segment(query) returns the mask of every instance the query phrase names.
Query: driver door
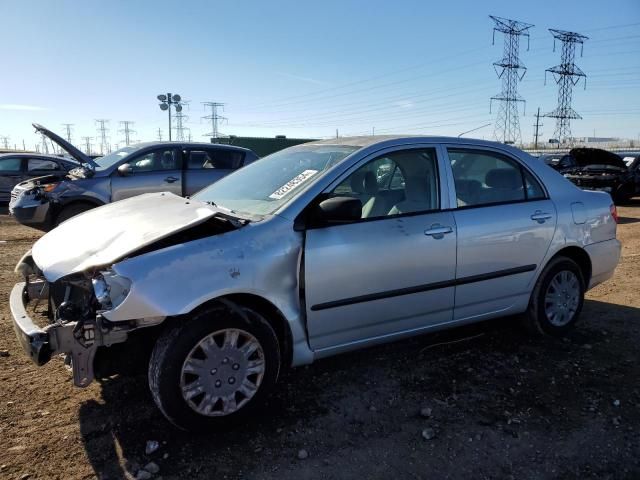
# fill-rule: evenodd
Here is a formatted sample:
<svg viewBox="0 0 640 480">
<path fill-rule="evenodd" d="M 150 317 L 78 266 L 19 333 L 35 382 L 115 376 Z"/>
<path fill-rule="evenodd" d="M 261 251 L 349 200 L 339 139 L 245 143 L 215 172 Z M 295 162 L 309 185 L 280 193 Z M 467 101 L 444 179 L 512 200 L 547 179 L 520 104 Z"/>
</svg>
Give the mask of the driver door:
<svg viewBox="0 0 640 480">
<path fill-rule="evenodd" d="M 112 174 L 111 183 L 111 192 L 112 202 L 145 193 L 162 192 L 169 192 L 183 196 L 183 179 L 181 153 L 178 149 L 163 147 L 158 149 L 147 151 L 127 160 L 132 169 L 131 173 L 124 176 L 117 170 Z"/>
<path fill-rule="evenodd" d="M 362 218 L 351 223 L 312 228 L 306 231 L 304 262 L 305 293 L 307 324 L 310 345 L 319 357 L 410 334 L 433 325 L 451 321 L 453 313 L 456 248 L 456 230 L 452 211 L 440 211 L 443 178 L 438 175 L 445 170 L 439 166 L 435 148 L 405 148 L 378 155 L 349 175 L 327 193 L 331 196 L 352 196 L 363 201 Z"/>
</svg>

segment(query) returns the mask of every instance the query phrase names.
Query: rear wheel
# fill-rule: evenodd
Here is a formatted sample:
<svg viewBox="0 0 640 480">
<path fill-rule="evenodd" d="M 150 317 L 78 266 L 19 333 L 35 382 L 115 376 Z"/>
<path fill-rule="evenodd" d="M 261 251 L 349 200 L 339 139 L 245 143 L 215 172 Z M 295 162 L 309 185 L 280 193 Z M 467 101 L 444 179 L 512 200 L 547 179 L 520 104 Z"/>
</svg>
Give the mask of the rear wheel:
<svg viewBox="0 0 640 480">
<path fill-rule="evenodd" d="M 231 304 L 222 305 L 203 310 L 186 321 L 180 321 L 166 330 L 158 340 L 152 354 L 149 367 L 149 384 L 155 402 L 166 417 L 178 427 L 187 430 L 213 430 L 228 427 L 245 418 L 262 403 L 276 382 L 280 367 L 280 350 L 275 332 L 266 320 L 255 311 Z"/>
<path fill-rule="evenodd" d="M 566 257 L 560 256 L 551 260 L 540 276 L 532 294 L 528 310 L 525 315 L 525 321 L 528 328 L 535 332 L 553 335 L 562 335 L 574 325 L 578 318 L 584 302 L 585 282 L 581 269 L 574 261 Z"/>
<path fill-rule="evenodd" d="M 89 210 L 96 207 L 94 205 L 87 203 L 74 203 L 76 204 L 71 204 L 63 208 L 57 216 L 55 222 L 55 226 L 59 225 L 65 221 L 79 214 Z"/>
</svg>

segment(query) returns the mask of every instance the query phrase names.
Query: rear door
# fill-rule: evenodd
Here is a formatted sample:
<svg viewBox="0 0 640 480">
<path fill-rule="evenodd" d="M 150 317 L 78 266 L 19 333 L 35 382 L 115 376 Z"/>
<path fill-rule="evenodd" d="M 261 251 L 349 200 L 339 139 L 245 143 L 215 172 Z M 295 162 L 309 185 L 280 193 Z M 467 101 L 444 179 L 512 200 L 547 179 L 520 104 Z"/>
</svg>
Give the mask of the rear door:
<svg viewBox="0 0 640 480">
<path fill-rule="evenodd" d="M 111 176 L 112 202 L 144 193 L 163 192 L 169 192 L 179 195 L 183 195 L 183 187 L 182 160 L 179 149 L 167 146 L 146 151 L 127 159 L 127 163 L 131 166 L 132 171 L 129 175 L 123 176 L 116 169 Z"/>
<path fill-rule="evenodd" d="M 529 170 L 516 159 L 496 150 L 480 148 L 464 148 L 449 145 L 447 152 L 455 189 L 455 198 L 450 200 L 458 206 L 453 210 L 458 236 L 454 319 L 479 318 L 507 311 L 527 303 L 529 292 L 548 250 L 556 228 L 556 210 L 541 184 Z"/>
<path fill-rule="evenodd" d="M 25 179 L 24 172 L 24 159 L 21 157 L 8 157 L 0 157 L 0 201 L 5 202 L 9 201 L 11 191 L 15 185 Z"/>
<path fill-rule="evenodd" d="M 54 174 L 58 174 L 62 175 L 66 173 L 66 170 L 62 168 L 61 163 L 53 159 L 41 158 L 27 158 L 27 167 L 26 175 L 29 177 L 36 177 Z"/>
<path fill-rule="evenodd" d="M 222 178 L 242 166 L 244 161 L 245 152 L 236 150 L 221 148 L 210 148 L 198 146 L 199 147 L 187 148 L 183 150 L 185 166 L 184 172 L 185 178 L 185 195 L 192 195 L 198 191 Z"/>
</svg>

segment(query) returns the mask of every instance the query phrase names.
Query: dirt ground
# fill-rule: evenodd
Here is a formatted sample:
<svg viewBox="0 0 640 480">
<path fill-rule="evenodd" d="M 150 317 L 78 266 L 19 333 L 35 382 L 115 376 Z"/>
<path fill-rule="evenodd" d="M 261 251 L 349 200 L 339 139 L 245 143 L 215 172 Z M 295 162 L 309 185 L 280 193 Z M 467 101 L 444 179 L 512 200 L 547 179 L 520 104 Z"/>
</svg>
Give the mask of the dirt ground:
<svg viewBox="0 0 640 480">
<path fill-rule="evenodd" d="M 18 225 L 0 209 L 0 350 L 8 350 L 8 356 L 0 356 L 0 479 L 27 479 L 133 478 L 140 467 L 153 460 L 161 469 L 153 478 L 383 478 L 640 479 L 640 198 L 619 210 L 621 221 L 618 232 L 623 244 L 622 260 L 613 279 L 589 292 L 578 327 L 564 339 L 532 338 L 519 329 L 512 318 L 421 337 L 330 359 L 286 373 L 268 407 L 269 414 L 228 434 L 190 435 L 174 430 L 155 409 L 144 377 L 119 378 L 81 390 L 75 388 L 59 357 L 38 369 L 22 353 L 11 326 L 7 297 L 17 277 L 12 270 L 19 258 L 39 236 L 38 232 Z M 159 441 L 160 448 L 148 456 L 144 449 L 148 440 Z"/>
</svg>

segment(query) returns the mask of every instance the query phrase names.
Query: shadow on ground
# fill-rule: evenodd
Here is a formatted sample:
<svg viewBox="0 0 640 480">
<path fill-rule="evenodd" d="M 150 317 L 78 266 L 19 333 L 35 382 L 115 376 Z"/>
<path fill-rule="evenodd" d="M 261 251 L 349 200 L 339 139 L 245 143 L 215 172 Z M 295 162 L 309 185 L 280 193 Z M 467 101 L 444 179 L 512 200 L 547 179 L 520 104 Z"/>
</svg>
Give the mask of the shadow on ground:
<svg viewBox="0 0 640 480">
<path fill-rule="evenodd" d="M 330 358 L 286 373 L 262 415 L 230 432 L 195 436 L 174 429 L 155 408 L 144 377 L 117 377 L 102 384 L 102 399 L 84 403 L 80 408 L 81 431 L 87 455 L 99 478 L 122 478 L 152 460 L 161 465 L 161 475 L 200 478 L 216 476 L 266 478 L 277 474 L 281 478 L 315 477 L 340 478 L 357 474 L 370 478 L 387 478 L 391 474 L 406 476 L 462 476 L 465 469 L 491 477 L 537 478 L 541 475 L 568 478 L 602 476 L 626 463 L 609 449 L 605 461 L 591 466 L 601 449 L 599 442 L 626 442 L 627 448 L 640 450 L 638 437 L 631 443 L 609 418 L 609 392 L 626 402 L 633 401 L 617 390 L 620 385 L 640 385 L 640 375 L 637 370 L 639 330 L 631 320 L 640 320 L 640 309 L 586 300 L 581 325 L 562 339 L 527 336 L 513 318 L 482 323 Z M 439 439 L 429 444 L 419 434 L 424 425 L 430 426 Z M 161 448 L 150 456 L 144 453 L 146 440 L 159 440 Z M 418 413 L 425 404 L 433 408 L 433 418 L 423 419 Z M 640 408 L 624 420 L 630 425 L 639 426 Z M 311 453 L 308 460 L 297 460 L 297 451 L 303 447 Z M 640 405 L 640 393 L 637 388 L 626 393 Z M 575 434 L 580 444 L 565 444 Z M 548 454 L 533 466 L 531 459 Z M 500 450 L 509 450 L 506 458 Z"/>
</svg>

